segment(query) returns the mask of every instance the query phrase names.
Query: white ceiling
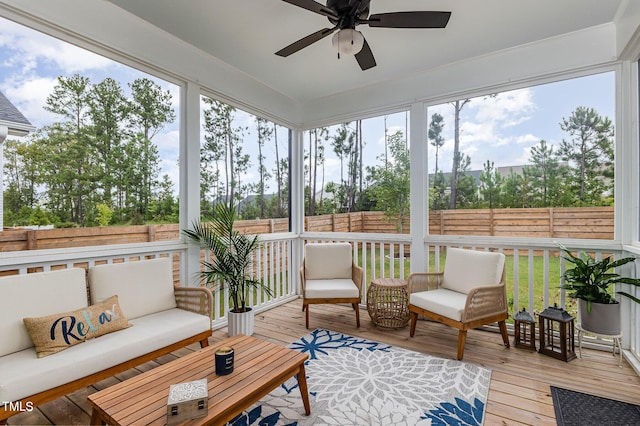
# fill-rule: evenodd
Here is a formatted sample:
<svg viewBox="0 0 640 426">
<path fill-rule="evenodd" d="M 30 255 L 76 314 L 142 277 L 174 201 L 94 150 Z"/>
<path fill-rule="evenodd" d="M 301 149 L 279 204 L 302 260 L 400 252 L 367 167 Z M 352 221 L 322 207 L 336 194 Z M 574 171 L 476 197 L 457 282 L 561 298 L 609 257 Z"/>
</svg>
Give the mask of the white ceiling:
<svg viewBox="0 0 640 426">
<path fill-rule="evenodd" d="M 399 29 L 373 28 L 363 25 L 357 27 L 365 36 L 375 56 L 378 66 L 362 72 L 354 58 L 338 58 L 332 48 L 330 36 L 286 58 L 278 57 L 273 53 L 312 32 L 332 26 L 325 17 L 278 0 L 109 0 L 114 4 L 224 62 L 234 69 L 293 100 L 302 103 L 341 93 L 408 77 L 450 64 L 577 31 L 613 22 L 620 7 L 626 0 L 414 0 L 372 0 L 370 13 L 421 10 L 441 10 L 453 12 L 446 29 Z"/>
</svg>

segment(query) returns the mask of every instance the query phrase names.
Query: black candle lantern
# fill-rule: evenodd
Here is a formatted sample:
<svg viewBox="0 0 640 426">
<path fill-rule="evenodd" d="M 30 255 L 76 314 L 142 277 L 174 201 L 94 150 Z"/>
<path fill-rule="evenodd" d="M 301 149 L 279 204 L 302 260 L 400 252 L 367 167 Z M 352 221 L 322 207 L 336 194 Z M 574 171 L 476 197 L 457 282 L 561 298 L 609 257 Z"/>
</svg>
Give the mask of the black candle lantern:
<svg viewBox="0 0 640 426">
<path fill-rule="evenodd" d="M 514 347 L 536 350 L 535 339 L 535 320 L 533 316 L 523 308 L 522 311 L 517 312 L 514 317 Z"/>
<path fill-rule="evenodd" d="M 574 337 L 575 333 L 574 318 L 563 309 L 554 304 L 554 307 L 549 307 L 539 314 L 539 329 L 540 347 L 539 352 L 567 362 L 576 358 Z"/>
</svg>

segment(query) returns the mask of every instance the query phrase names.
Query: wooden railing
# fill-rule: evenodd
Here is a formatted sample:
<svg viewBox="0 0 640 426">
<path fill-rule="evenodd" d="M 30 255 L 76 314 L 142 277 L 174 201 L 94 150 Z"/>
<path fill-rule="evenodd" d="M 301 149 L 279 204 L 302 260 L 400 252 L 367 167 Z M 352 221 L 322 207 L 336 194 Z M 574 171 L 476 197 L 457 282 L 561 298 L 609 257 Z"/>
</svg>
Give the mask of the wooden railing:
<svg viewBox="0 0 640 426">
<path fill-rule="evenodd" d="M 575 304 L 559 289 L 562 274 L 567 266 L 559 255 L 557 243 L 551 239 L 431 236 L 425 243 L 425 252 L 429 253 L 427 271 L 442 271 L 447 246 L 463 247 L 480 250 L 500 251 L 507 255 L 507 281 L 510 310 L 512 314 L 523 307 L 535 314 L 545 307 L 556 303 L 576 316 Z M 87 268 L 96 264 L 124 262 L 163 256 L 171 257 L 174 262 L 174 280 L 177 285 L 195 285 L 182 275 L 187 245 L 178 241 L 42 250 L 30 252 L 27 257 L 24 252 L 3 253 L 0 257 L 0 274 L 10 274 L 35 272 L 74 267 Z M 409 235 L 394 234 L 340 233 L 303 233 L 301 242 L 336 241 L 346 241 L 352 243 L 354 259 L 364 270 L 363 304 L 366 304 L 367 285 L 373 278 L 384 277 L 407 278 L 411 269 L 411 240 Z M 250 295 L 250 302 L 258 312 L 297 298 L 298 272 L 292 261 L 293 248 L 299 236 L 287 233 L 262 235 L 254 266 L 256 275 L 263 280 L 271 291 L 271 296 L 264 292 L 256 292 Z M 610 255 L 618 256 L 622 254 L 621 246 L 611 241 L 595 241 L 565 240 L 569 249 L 584 250 L 599 258 Z M 215 293 L 212 323 L 214 328 L 224 327 L 229 304 L 228 293 L 224 290 Z M 627 332 L 631 335 L 636 332 L 633 324 L 635 316 L 631 315 L 628 319 Z M 603 344 L 609 348 L 611 343 L 592 340 L 593 345 Z M 629 265 L 629 276 L 635 276 Z"/>
</svg>

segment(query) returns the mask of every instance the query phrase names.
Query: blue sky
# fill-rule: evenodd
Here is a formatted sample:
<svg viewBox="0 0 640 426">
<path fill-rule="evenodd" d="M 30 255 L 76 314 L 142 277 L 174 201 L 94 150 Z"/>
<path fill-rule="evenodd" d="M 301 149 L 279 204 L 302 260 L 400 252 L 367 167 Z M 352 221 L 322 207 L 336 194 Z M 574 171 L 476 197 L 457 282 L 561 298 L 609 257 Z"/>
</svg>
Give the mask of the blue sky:
<svg viewBox="0 0 640 426">
<path fill-rule="evenodd" d="M 528 161 L 530 148 L 542 139 L 557 146 L 565 135 L 558 124 L 579 106 L 593 107 L 601 115 L 614 120 L 614 74 L 610 72 L 596 75 L 501 93 L 494 98 L 479 97 L 472 100 L 462 111 L 461 150 L 472 158 L 471 169 L 480 169 L 487 160 L 494 161 L 496 166 L 522 165 Z M 4 19 L 0 17 L 0 89 L 37 128 L 50 123 L 57 118 L 43 109 L 46 98 L 52 91 L 58 76 L 70 76 L 76 73 L 89 77 L 94 84 L 108 77 L 117 79 L 127 94 L 127 83 L 139 77 L 149 77 L 173 94 L 174 108 L 179 117 L 179 87 Z M 178 181 L 178 122 L 168 126 L 154 138 L 161 155 L 163 173 L 168 173 L 176 185 Z M 376 158 L 384 152 L 384 126 L 382 117 L 363 120 L 366 164 L 376 164 Z M 429 117 L 436 111 L 445 118 L 444 136 L 446 141 L 440 153 L 439 164 L 445 170 L 450 169 L 453 146 L 453 108 L 449 103 L 428 108 Z M 326 147 L 325 182 L 339 179 L 340 164 L 330 147 Z M 238 114 L 238 123 L 251 127 L 245 137 L 246 153 L 256 152 L 255 127 L 249 114 Z M 405 112 L 387 116 L 387 125 L 391 133 L 405 128 Z M 286 150 L 286 129 L 279 129 L 279 145 Z M 274 148 L 266 146 L 267 164 L 273 164 Z M 255 165 L 247 174 L 245 181 L 255 181 Z M 434 158 L 432 153 L 429 160 L 429 172 L 434 170 Z"/>
</svg>

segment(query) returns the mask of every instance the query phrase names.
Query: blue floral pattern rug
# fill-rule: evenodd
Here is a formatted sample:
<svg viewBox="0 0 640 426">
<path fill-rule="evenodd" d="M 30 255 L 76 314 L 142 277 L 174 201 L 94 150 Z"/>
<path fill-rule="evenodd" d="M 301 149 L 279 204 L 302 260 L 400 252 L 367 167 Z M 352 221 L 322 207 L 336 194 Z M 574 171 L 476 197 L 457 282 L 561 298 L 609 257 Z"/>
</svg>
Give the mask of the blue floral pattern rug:
<svg viewBox="0 0 640 426">
<path fill-rule="evenodd" d="M 309 354 L 310 358 L 305 365 L 311 404 L 311 416 L 305 416 L 297 380 L 294 376 L 257 403 L 231 421 L 229 425 L 451 425 L 482 425 L 491 375 L 491 370 L 473 364 L 436 357 L 324 329 L 318 329 L 292 343 L 289 347 Z"/>
</svg>

